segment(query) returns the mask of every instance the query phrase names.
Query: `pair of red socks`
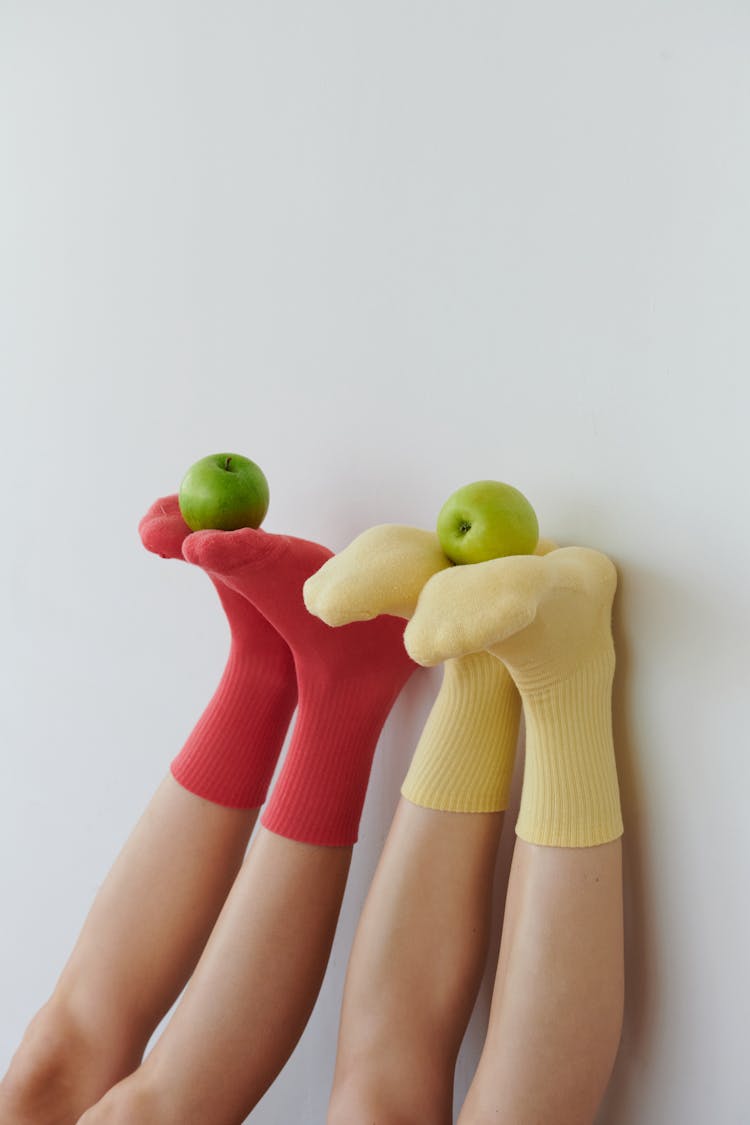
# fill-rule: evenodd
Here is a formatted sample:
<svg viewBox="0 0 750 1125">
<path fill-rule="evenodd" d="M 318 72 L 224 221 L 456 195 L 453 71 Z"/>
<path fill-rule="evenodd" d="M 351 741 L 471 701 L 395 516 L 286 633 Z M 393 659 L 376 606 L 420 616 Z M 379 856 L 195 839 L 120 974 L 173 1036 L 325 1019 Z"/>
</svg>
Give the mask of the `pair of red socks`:
<svg viewBox="0 0 750 1125">
<path fill-rule="evenodd" d="M 190 532 L 181 515 L 175 495 L 157 500 L 140 523 L 140 536 L 147 549 L 165 558 L 181 558 L 204 569 L 216 588 L 230 626 L 231 644 L 227 665 L 215 693 L 171 767 L 174 778 L 192 793 L 224 806 L 250 809 L 263 805 L 295 706 L 298 710 L 291 742 L 276 784 L 262 814 L 262 824 L 271 831 L 291 839 L 319 845 L 346 846 L 355 843 L 373 757 L 382 726 L 403 685 L 416 667 L 403 648 L 403 620 L 386 616 L 333 629 L 306 611 L 302 594 L 303 583 L 331 557 L 331 551 L 311 541 L 255 530 Z"/>
</svg>

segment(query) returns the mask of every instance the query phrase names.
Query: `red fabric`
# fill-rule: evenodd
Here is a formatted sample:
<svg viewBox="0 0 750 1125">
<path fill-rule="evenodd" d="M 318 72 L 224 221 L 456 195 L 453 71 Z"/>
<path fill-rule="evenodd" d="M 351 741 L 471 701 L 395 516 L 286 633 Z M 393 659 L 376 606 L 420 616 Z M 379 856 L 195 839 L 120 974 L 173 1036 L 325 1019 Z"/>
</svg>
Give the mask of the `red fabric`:
<svg viewBox="0 0 750 1125">
<path fill-rule="evenodd" d="M 231 645 L 227 664 L 217 689 L 179 754 L 170 765 L 174 777 L 188 790 L 208 800 L 230 807 L 258 808 L 264 801 L 298 697 L 292 652 L 284 641 L 252 603 L 215 577 L 210 575 L 227 617 L 231 633 Z M 140 523 L 139 530 L 144 547 L 162 557 L 183 559 L 182 545 L 191 532 L 180 514 L 176 495 L 157 500 Z"/>
<path fill-rule="evenodd" d="M 331 555 L 330 550 L 310 541 L 248 529 L 231 532 L 205 531 L 192 534 L 182 544 L 184 558 L 204 569 L 213 579 L 248 599 L 282 637 L 293 654 L 299 693 L 299 709 L 291 744 L 278 779 L 262 818 L 263 825 L 273 832 L 299 841 L 334 846 L 355 843 L 374 752 L 382 726 L 401 688 L 415 668 L 403 645 L 403 620 L 387 616 L 334 629 L 308 613 L 303 603 L 302 585 Z"/>
</svg>

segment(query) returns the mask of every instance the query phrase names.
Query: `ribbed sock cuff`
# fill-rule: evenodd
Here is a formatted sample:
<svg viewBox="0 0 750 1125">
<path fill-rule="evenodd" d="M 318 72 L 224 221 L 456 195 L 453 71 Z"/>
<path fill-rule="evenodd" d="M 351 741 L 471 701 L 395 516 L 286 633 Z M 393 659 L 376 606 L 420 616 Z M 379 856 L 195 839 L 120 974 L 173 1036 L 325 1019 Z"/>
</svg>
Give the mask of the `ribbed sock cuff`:
<svg viewBox="0 0 750 1125">
<path fill-rule="evenodd" d="M 615 654 L 609 650 L 585 663 L 569 678 L 536 692 L 522 690 L 526 728 L 526 759 L 520 811 L 516 827 L 517 835 L 528 842 L 559 847 L 587 847 L 608 842 L 619 837 L 623 830 L 612 730 L 611 697 Z"/>
<path fill-rule="evenodd" d="M 382 727 L 400 689 L 400 684 L 392 685 L 385 697 L 379 684 L 374 692 L 364 690 L 360 679 L 349 682 L 343 681 L 323 687 L 312 682 L 301 691 L 299 712 L 292 740 L 281 771 L 261 818 L 263 826 L 268 830 L 296 841 L 325 846 L 352 846 L 356 841 L 374 754 Z"/>
<path fill-rule="evenodd" d="M 442 811 L 467 812 L 492 812 L 507 808 L 512 776 L 520 713 L 520 698 L 511 678 L 500 661 L 485 652 L 447 661 L 440 691 L 426 723 L 401 790 L 403 796 L 414 804 Z"/>
<path fill-rule="evenodd" d="M 249 666 L 240 656 L 230 656 L 226 669 L 213 696 L 180 752 L 171 763 L 171 774 L 183 787 L 200 797 L 230 808 L 256 808 L 263 804 L 296 702 L 296 681 L 291 675 L 281 679 L 274 665 L 266 675 L 255 657 Z"/>
</svg>

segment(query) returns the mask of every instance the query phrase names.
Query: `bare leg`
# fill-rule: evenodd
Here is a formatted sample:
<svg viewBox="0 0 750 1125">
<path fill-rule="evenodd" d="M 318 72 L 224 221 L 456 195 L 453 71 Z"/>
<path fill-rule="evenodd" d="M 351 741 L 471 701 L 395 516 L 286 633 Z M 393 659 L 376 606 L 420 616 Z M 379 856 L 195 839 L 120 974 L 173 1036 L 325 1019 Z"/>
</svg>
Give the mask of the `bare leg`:
<svg viewBox="0 0 750 1125">
<path fill-rule="evenodd" d="M 477 1072 L 459 1119 L 462 1125 L 590 1125 L 600 1104 L 618 1047 L 623 1011 L 623 925 L 621 848 L 622 821 L 612 732 L 611 695 L 615 663 L 610 614 L 618 577 L 607 556 L 585 548 L 561 548 L 541 557 L 514 556 L 438 574 L 426 584 L 404 638 L 409 652 L 418 651 L 426 664 L 484 646 L 504 662 L 521 693 L 526 721 L 526 760 L 515 851 L 489 1031 Z"/>
<path fill-rule="evenodd" d="M 223 808 L 187 792 L 169 774 L 159 787 L 99 891 L 75 947 L 50 1000 L 33 1020 L 0 1088 L 0 1121 L 7 1125 L 71 1125 L 116 1082 L 136 1068 L 152 1032 L 176 998 L 194 968 L 239 868 L 258 812 Z"/>
<path fill-rule="evenodd" d="M 422 1125 L 450 1125 L 454 1072 L 457 1055 L 475 1000 L 487 954 L 493 876 L 503 813 L 478 814 L 445 812 L 421 807 L 401 799 L 361 917 L 349 964 L 343 1006 L 334 1086 L 328 1120 L 333 1125 L 368 1125 L 372 1122 L 418 1122 Z"/>
<path fill-rule="evenodd" d="M 537 846 L 519 839 L 515 848 L 500 955 L 487 1038 L 476 1074 L 459 1119 L 460 1125 L 537 1125 L 553 1121 L 557 1125 L 589 1125 L 594 1119 L 612 1069 L 621 1031 L 624 993 L 621 840 L 586 849 Z"/>
<path fill-rule="evenodd" d="M 486 957 L 496 853 L 513 770 L 520 704 L 516 689 L 502 664 L 489 654 L 477 653 L 446 663 L 441 689 L 424 729 L 402 789 L 403 794 L 358 927 L 345 988 L 335 1076 L 328 1118 L 330 1125 L 450 1125 L 454 1074 L 459 1047 L 475 1000 Z M 333 626 L 386 611 L 411 618 L 426 581 L 449 566 L 435 535 L 419 529 L 387 525 L 370 529 L 321 569 L 305 588 L 308 607 Z"/>
<path fill-rule="evenodd" d="M 81 1125 L 99 1125 L 147 1120 L 154 1125 L 238 1125 L 262 1096 L 292 1052 L 312 1011 L 327 965 L 349 869 L 352 849 L 299 843 L 260 829 L 182 1000 L 162 1036 L 137 1073 L 117 1086 L 82 1118 Z"/>
<path fill-rule="evenodd" d="M 110 1087 L 137 1067 L 153 1030 L 175 1000 L 195 966 L 238 871 L 295 704 L 296 684 L 292 654 L 282 638 L 244 597 L 212 578 L 230 627 L 231 649 L 222 679 L 168 775 L 153 798 L 99 892 L 72 955 L 50 999 L 32 1023 L 0 1087 L 0 1121 L 20 1125 L 70 1125 Z M 180 559 L 189 529 L 181 516 L 176 495 L 155 501 L 138 527 L 146 549 L 165 558 Z"/>
</svg>

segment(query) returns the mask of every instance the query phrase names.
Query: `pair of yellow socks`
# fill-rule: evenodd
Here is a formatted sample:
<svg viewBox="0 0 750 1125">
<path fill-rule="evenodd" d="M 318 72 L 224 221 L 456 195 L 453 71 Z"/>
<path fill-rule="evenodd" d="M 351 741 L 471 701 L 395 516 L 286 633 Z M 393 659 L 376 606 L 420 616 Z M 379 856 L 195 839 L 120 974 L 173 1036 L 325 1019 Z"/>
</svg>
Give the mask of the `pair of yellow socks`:
<svg viewBox="0 0 750 1125">
<path fill-rule="evenodd" d="M 432 532 L 386 524 L 363 533 L 308 580 L 303 591 L 308 609 L 332 626 L 389 613 L 409 619 L 403 640 L 413 660 L 427 666 L 445 662 L 443 682 L 417 747 L 401 793 L 413 803 L 444 812 L 492 812 L 507 808 L 522 702 L 526 725 L 526 759 L 517 834 L 531 843 L 555 846 L 590 847 L 616 838 L 623 833 L 612 735 L 611 696 L 614 666 L 610 616 L 617 580 L 613 563 L 599 552 L 582 548 L 560 548 L 542 540 L 535 556 L 514 556 L 473 565 L 451 566 Z"/>
</svg>

